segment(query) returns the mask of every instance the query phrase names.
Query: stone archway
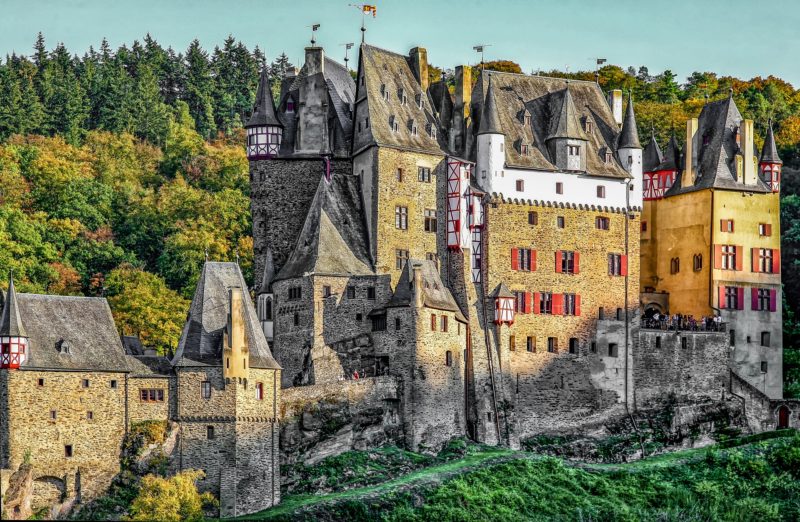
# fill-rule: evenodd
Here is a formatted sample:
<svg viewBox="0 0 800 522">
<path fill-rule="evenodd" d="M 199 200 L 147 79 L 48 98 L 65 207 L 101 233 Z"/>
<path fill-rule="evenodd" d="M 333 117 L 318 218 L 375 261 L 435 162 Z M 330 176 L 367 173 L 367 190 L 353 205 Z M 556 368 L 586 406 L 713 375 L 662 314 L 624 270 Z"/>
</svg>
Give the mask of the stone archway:
<svg viewBox="0 0 800 522">
<path fill-rule="evenodd" d="M 777 412 L 778 416 L 778 420 L 777 429 L 784 429 L 789 428 L 789 424 L 790 412 L 789 408 L 785 405 L 783 405 L 778 408 Z"/>
<path fill-rule="evenodd" d="M 59 503 L 63 501 L 66 493 L 66 485 L 64 479 L 53 476 L 42 476 L 35 479 L 33 485 L 33 500 L 32 502 L 34 510 L 44 507 L 48 507 Z"/>
</svg>

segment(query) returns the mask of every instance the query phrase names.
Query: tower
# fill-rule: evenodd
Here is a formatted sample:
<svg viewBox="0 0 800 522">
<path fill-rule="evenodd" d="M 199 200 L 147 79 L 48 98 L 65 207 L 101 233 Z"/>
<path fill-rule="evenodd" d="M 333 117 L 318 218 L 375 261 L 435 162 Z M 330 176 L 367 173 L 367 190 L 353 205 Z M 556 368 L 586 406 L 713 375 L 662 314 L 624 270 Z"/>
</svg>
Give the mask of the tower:
<svg viewBox="0 0 800 522">
<path fill-rule="evenodd" d="M 10 273 L 8 289 L 0 321 L 0 369 L 17 369 L 28 358 L 28 338 L 21 320 L 13 278 L 13 274 Z"/>
<path fill-rule="evenodd" d="M 630 188 L 630 206 L 642 207 L 643 186 L 642 148 L 639 141 L 638 132 L 636 123 L 632 98 L 632 93 L 629 93 L 628 103 L 617 145 L 617 152 L 619 160 L 628 173 L 633 177 Z"/>
<path fill-rule="evenodd" d="M 762 179 L 773 192 L 780 192 L 780 185 L 782 161 L 778 155 L 771 122 L 770 120 L 759 163 Z"/>
<path fill-rule="evenodd" d="M 223 375 L 226 380 L 241 379 L 247 380 L 248 372 L 249 351 L 244 330 L 244 294 L 241 287 L 233 287 L 228 290 L 228 309 L 226 329 L 223 336 L 223 356 L 224 362 Z"/>
<path fill-rule="evenodd" d="M 488 74 L 488 85 L 477 137 L 477 161 L 478 181 L 485 190 L 491 192 L 492 180 L 505 166 L 505 137 L 501 129 L 492 83 L 492 76 Z"/>
<path fill-rule="evenodd" d="M 266 248 L 265 262 L 261 286 L 259 288 L 257 294 L 257 312 L 262 329 L 268 341 L 272 342 L 274 334 L 274 296 L 272 288 L 272 283 L 275 277 L 274 262 L 271 247 Z"/>
<path fill-rule="evenodd" d="M 266 69 L 262 69 L 256 97 L 256 102 L 253 113 L 245 126 L 247 133 L 247 156 L 250 161 L 275 158 L 279 152 L 282 140 L 283 125 L 277 118 Z"/>
<path fill-rule="evenodd" d="M 569 171 L 585 172 L 587 163 L 587 148 L 588 138 L 581 125 L 579 119 L 578 112 L 569 89 L 569 83 L 564 87 L 560 108 L 552 120 L 546 142 L 553 164 L 560 170 Z"/>
</svg>

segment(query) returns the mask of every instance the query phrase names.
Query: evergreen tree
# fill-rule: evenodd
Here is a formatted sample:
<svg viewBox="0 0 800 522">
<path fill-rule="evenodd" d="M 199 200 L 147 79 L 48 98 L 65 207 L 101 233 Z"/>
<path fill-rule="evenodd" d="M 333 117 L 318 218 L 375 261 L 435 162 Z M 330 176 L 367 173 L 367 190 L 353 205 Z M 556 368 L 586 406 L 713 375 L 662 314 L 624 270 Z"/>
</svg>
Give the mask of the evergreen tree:
<svg viewBox="0 0 800 522">
<path fill-rule="evenodd" d="M 211 138 L 216 132 L 216 126 L 214 120 L 213 92 L 214 88 L 207 54 L 200 45 L 199 41 L 195 39 L 188 48 L 185 59 L 186 65 L 186 87 L 182 97 L 187 104 L 191 115 L 195 121 L 197 131 L 205 138 Z"/>
<path fill-rule="evenodd" d="M 162 100 L 156 76 L 148 65 L 141 65 L 131 99 L 131 108 L 132 130 L 135 135 L 152 143 L 163 144 L 168 130 L 170 118 L 170 111 L 168 107 Z"/>
<path fill-rule="evenodd" d="M 268 70 L 271 82 L 271 86 L 273 97 L 277 103 L 280 93 L 281 82 L 288 70 L 293 67 L 285 53 L 281 53 L 270 65 Z"/>
</svg>

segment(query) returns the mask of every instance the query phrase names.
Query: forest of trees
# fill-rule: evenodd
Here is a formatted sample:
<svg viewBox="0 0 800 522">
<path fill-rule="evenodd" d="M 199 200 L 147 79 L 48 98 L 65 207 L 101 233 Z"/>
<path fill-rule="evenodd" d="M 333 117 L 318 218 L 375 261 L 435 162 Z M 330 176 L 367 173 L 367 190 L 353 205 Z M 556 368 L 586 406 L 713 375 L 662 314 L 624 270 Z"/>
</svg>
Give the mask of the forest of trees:
<svg viewBox="0 0 800 522">
<path fill-rule="evenodd" d="M 273 80 L 273 94 L 278 95 L 278 80 L 291 65 L 284 53 L 269 61 L 260 49 L 249 49 L 231 36 L 209 53 L 195 39 L 183 53 L 162 46 L 149 36 L 114 50 L 104 41 L 79 57 L 60 44 L 50 49 L 40 33 L 29 56 L 11 55 L 0 61 L 0 268 L 12 268 L 21 291 L 108 296 L 119 327 L 127 334 L 140 334 L 144 343 L 165 351 L 176 345 L 203 259 L 239 260 L 249 280 L 253 281 L 248 172 L 242 125 L 252 109 L 260 68 L 267 66 Z M 652 76 L 646 67 L 630 68 L 608 65 L 598 69 L 597 81 L 604 90 L 619 88 L 633 92 L 642 142 L 653 132 L 663 145 L 674 128 L 680 141 L 685 118 L 698 115 L 705 102 L 733 94 L 743 116 L 754 119 L 759 147 L 769 121 L 773 122 L 780 151 L 786 165 L 782 203 L 787 345 L 800 345 L 800 324 L 793 313 L 800 303 L 800 189 L 791 168 L 800 165 L 800 90 L 773 76 L 746 80 L 698 71 L 681 83 L 670 70 Z M 787 375 L 800 395 L 800 351 L 787 354 Z M 542 71 L 537 74 L 595 81 L 595 71 L 572 72 Z M 523 72 L 514 61 L 500 60 L 485 63 L 487 69 Z M 453 80 L 452 71 L 431 66 L 431 78 Z"/>
</svg>

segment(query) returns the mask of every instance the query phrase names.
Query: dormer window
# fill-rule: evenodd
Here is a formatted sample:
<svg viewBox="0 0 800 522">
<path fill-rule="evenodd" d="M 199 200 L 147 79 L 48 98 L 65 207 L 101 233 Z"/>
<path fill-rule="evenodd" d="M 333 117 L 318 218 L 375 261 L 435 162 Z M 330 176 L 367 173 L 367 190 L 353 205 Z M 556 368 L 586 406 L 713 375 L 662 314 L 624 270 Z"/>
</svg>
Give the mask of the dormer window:
<svg viewBox="0 0 800 522">
<path fill-rule="evenodd" d="M 381 86 L 380 91 L 382 96 L 385 101 L 389 101 L 389 92 L 387 88 L 386 84 L 381 84 Z"/>
<path fill-rule="evenodd" d="M 429 131 L 429 135 L 432 139 L 436 139 L 437 137 L 437 133 L 435 125 L 431 124 L 429 124 L 429 128 L 428 133 Z"/>
<path fill-rule="evenodd" d="M 521 144 L 520 147 L 520 154 L 524 156 L 528 156 L 529 154 L 529 145 L 527 144 Z"/>
<path fill-rule="evenodd" d="M 532 124 L 532 117 L 530 113 L 526 110 L 523 114 L 523 123 L 527 126 L 531 126 Z"/>
<path fill-rule="evenodd" d="M 286 113 L 294 113 L 295 111 L 295 103 L 292 97 L 287 98 L 286 107 Z"/>
<path fill-rule="evenodd" d="M 399 124 L 396 119 L 393 115 L 389 117 L 389 122 L 390 130 L 393 132 L 399 132 Z"/>
<path fill-rule="evenodd" d="M 611 151 L 610 150 L 606 150 L 604 156 L 604 160 L 606 164 L 610 164 L 611 163 L 613 159 L 613 155 Z"/>
<path fill-rule="evenodd" d="M 569 145 L 568 148 L 568 155 L 571 156 L 579 156 L 580 154 L 580 146 L 574 145 Z"/>
<path fill-rule="evenodd" d="M 408 125 L 412 136 L 417 136 L 418 134 L 418 129 L 416 124 L 414 120 L 409 120 Z"/>
<path fill-rule="evenodd" d="M 584 120 L 584 131 L 587 133 L 592 133 L 593 131 L 594 126 L 593 125 L 593 121 L 587 117 Z"/>
<path fill-rule="evenodd" d="M 406 105 L 407 103 L 407 97 L 403 88 L 398 89 L 398 97 L 400 100 L 401 105 Z"/>
<path fill-rule="evenodd" d="M 421 93 L 416 95 L 416 102 L 419 109 L 424 109 L 424 99 Z"/>
</svg>

